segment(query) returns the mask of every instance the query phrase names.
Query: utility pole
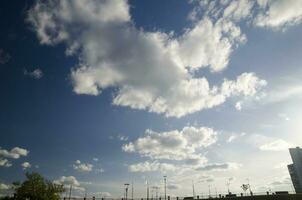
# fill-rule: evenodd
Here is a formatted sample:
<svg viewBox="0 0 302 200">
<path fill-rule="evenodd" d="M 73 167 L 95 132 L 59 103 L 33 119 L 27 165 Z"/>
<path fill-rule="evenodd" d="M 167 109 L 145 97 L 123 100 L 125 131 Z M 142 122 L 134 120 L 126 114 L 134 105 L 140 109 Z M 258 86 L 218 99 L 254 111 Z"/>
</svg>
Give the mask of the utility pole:
<svg viewBox="0 0 302 200">
<path fill-rule="evenodd" d="M 166 182 L 167 176 L 163 176 L 164 178 L 164 186 L 165 200 L 166 200 Z"/>
<path fill-rule="evenodd" d="M 71 199 L 72 187 L 72 183 L 70 186 L 69 196 L 69 200 Z"/>
<path fill-rule="evenodd" d="M 208 185 L 209 191 L 209 200 L 211 197 L 211 185 Z"/>
</svg>

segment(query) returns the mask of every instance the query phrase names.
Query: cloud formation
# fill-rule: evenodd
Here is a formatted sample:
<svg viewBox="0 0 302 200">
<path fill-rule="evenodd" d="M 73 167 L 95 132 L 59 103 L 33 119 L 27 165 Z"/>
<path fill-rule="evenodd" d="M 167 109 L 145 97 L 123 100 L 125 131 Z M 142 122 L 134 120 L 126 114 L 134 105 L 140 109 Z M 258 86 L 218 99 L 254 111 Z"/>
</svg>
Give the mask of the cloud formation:
<svg viewBox="0 0 302 200">
<path fill-rule="evenodd" d="M 0 158 L 0 167 L 10 167 L 13 165 L 6 159 L 4 159 Z"/>
<path fill-rule="evenodd" d="M 10 185 L 4 184 L 5 183 L 0 183 L 0 190 L 9 190 L 11 188 Z"/>
<path fill-rule="evenodd" d="M 131 172 L 149 172 L 158 171 L 162 172 L 173 171 L 177 170 L 177 167 L 175 165 L 166 163 L 160 163 L 156 161 L 151 162 L 148 161 L 144 162 L 130 165 L 128 166 L 128 170 Z"/>
<path fill-rule="evenodd" d="M 1 146 L 0 149 L 0 156 L 8 158 L 18 159 L 19 158 L 22 156 L 27 156 L 29 152 L 28 150 L 18 147 L 15 147 L 9 151 L 4 149 L 1 149 Z"/>
<path fill-rule="evenodd" d="M 58 179 L 53 181 L 55 184 L 64 185 L 67 191 L 72 185 L 73 190 L 75 190 L 79 192 L 81 192 L 85 191 L 85 188 L 81 187 L 81 185 L 79 181 L 73 176 L 62 176 Z"/>
<path fill-rule="evenodd" d="M 281 139 L 277 139 L 277 140 L 270 142 L 267 143 L 260 146 L 259 147 L 260 150 L 267 151 L 279 151 L 288 150 L 292 145 L 289 143 Z"/>
<path fill-rule="evenodd" d="M 239 76 L 236 81 L 222 80 L 222 86 L 210 86 L 206 77 L 194 77 L 194 73 L 202 68 L 208 68 L 213 72 L 221 71 L 227 67 L 231 53 L 241 44 L 245 42 L 246 38 L 234 21 L 247 17 L 250 7 L 245 8 L 240 2 L 225 11 L 225 16 L 216 20 L 209 16 L 205 16 L 195 22 L 193 27 L 187 29 L 180 37 L 170 33 L 164 33 L 159 31 L 149 32 L 134 27 L 129 10 L 128 2 L 123 0 L 81 1 L 83 0 L 66 1 L 48 0 L 50 1 L 39 1 L 28 11 L 28 20 L 36 32 L 41 44 L 54 45 L 63 42 L 66 46 L 66 54 L 78 56 L 79 64 L 72 69 L 71 76 L 74 92 L 78 94 L 99 95 L 107 88 L 116 88 L 113 99 L 113 105 L 126 106 L 135 109 L 141 109 L 157 113 L 162 113 L 169 117 L 172 116 L 179 117 L 205 109 L 220 105 L 225 102 L 227 97 L 236 96 L 252 96 L 265 85 L 265 81 L 260 79 L 253 73 L 245 73 Z M 224 93 L 225 84 L 248 84 L 248 90 L 237 90 L 243 86 L 237 85 L 231 88 L 236 90 Z"/>
<path fill-rule="evenodd" d="M 71 185 L 76 186 L 80 186 L 80 184 L 77 179 L 73 176 L 63 176 L 58 179 L 54 181 L 54 183 L 59 184 L 61 184 L 69 186 Z"/>
<path fill-rule="evenodd" d="M 41 79 L 43 76 L 44 75 L 41 69 L 38 68 L 32 71 L 30 71 L 24 70 L 24 75 L 28 76 L 34 79 Z"/>
<path fill-rule="evenodd" d="M 180 131 L 176 130 L 165 132 L 155 132 L 151 130 L 147 129 L 144 136 L 140 137 L 136 140 L 127 144 L 123 145 L 122 149 L 126 152 L 134 152 L 138 153 L 143 156 L 148 157 L 152 159 L 158 159 L 181 160 L 191 163 L 202 163 L 206 160 L 204 157 L 197 153 L 197 150 L 207 147 L 213 144 L 217 141 L 216 133 L 213 129 L 205 127 L 185 127 Z"/>
<path fill-rule="evenodd" d="M 29 168 L 31 168 L 31 164 L 28 162 L 23 162 L 21 165 L 24 171 L 25 170 Z"/>
<path fill-rule="evenodd" d="M 302 22 L 302 2 L 298 0 L 257 0 L 257 2 L 261 10 L 260 12 L 255 19 L 255 23 L 257 26 L 264 27 L 273 28 L 277 29 L 282 28 L 289 26 L 298 24 Z"/>
<path fill-rule="evenodd" d="M 83 163 L 79 160 L 76 160 L 74 164 L 73 163 L 73 168 L 78 171 L 81 172 L 91 172 L 94 166 L 91 164 L 87 163 Z"/>
<path fill-rule="evenodd" d="M 239 169 L 242 165 L 238 163 L 214 163 L 212 164 L 208 164 L 204 166 L 197 168 L 195 169 L 198 171 L 219 171 L 234 170 Z"/>
</svg>

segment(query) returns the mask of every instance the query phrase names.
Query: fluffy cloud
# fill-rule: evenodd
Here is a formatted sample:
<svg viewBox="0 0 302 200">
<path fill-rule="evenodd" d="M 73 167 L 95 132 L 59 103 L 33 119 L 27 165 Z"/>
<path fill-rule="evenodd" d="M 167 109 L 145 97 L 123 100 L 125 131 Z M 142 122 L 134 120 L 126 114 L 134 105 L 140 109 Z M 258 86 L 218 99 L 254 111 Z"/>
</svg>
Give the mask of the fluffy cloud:
<svg viewBox="0 0 302 200">
<path fill-rule="evenodd" d="M 215 163 L 211 164 L 208 164 L 204 166 L 197 168 L 196 169 L 196 170 L 201 171 L 217 171 L 234 170 L 239 169 L 242 165 L 238 163 Z"/>
<path fill-rule="evenodd" d="M 10 185 L 4 184 L 5 183 L 0 183 L 0 190 L 9 190 L 11 188 Z"/>
<path fill-rule="evenodd" d="M 0 158 L 0 167 L 10 167 L 13 165 L 6 159 L 4 159 Z"/>
<path fill-rule="evenodd" d="M 22 166 L 24 170 L 30 168 L 31 168 L 31 164 L 28 162 L 24 162 L 20 165 Z"/>
<path fill-rule="evenodd" d="M 82 185 L 80 183 L 74 176 L 63 176 L 58 179 L 53 181 L 55 184 L 64 185 L 65 189 L 68 190 L 72 185 L 73 190 L 78 191 L 76 192 L 81 192 L 81 193 L 85 191 L 85 188 L 80 186 Z"/>
<path fill-rule="evenodd" d="M 81 163 L 81 162 L 80 160 L 76 160 L 74 164 L 73 163 L 73 167 L 76 171 L 77 170 L 81 172 L 91 172 L 93 168 L 93 165 L 88 163 Z"/>
<path fill-rule="evenodd" d="M 302 2 L 298 0 L 258 0 L 258 4 L 262 10 L 257 16 L 255 20 L 255 23 L 257 26 L 264 27 L 278 28 L 296 24 L 301 23 L 302 19 Z"/>
<path fill-rule="evenodd" d="M 105 88 L 116 88 L 113 99 L 113 105 L 126 106 L 136 109 L 142 109 L 157 113 L 163 113 L 167 116 L 181 117 L 187 114 L 216 106 L 225 102 L 226 98 L 235 95 L 254 95 L 265 83 L 252 73 L 241 74 L 238 79 L 252 78 L 254 82 L 250 80 L 241 80 L 250 84 L 248 90 L 229 91 L 227 95 L 220 86 L 210 86 L 205 77 L 194 77 L 194 72 L 201 68 L 208 67 L 214 72 L 223 70 L 227 67 L 230 55 L 237 46 L 244 43 L 246 39 L 239 27 L 231 19 L 246 17 L 249 7 L 243 7 L 247 2 L 241 1 L 233 5 L 235 12 L 230 8 L 225 13 L 225 18 L 215 20 L 210 17 L 206 16 L 196 22 L 192 28 L 186 30 L 183 35 L 177 36 L 157 31 L 149 32 L 135 28 L 131 19 L 128 2 L 123 0 L 84 1 L 80 0 L 68 1 L 49 0 L 49 1 L 38 1 L 29 11 L 28 20 L 34 28 L 41 43 L 48 45 L 55 45 L 61 42 L 66 45 L 66 54 L 79 56 L 79 64 L 71 71 L 74 92 L 78 94 L 99 95 Z M 235 82 L 239 84 L 242 82 L 225 80 L 222 85 Z M 242 87 L 238 84 L 235 89 Z"/>
<path fill-rule="evenodd" d="M 246 135 L 247 134 L 243 132 L 239 134 L 233 134 L 227 139 L 227 143 L 230 143 L 237 139 Z"/>
<path fill-rule="evenodd" d="M 216 142 L 217 138 L 216 136 L 217 134 L 213 129 L 205 127 L 195 128 L 197 127 L 184 127 L 182 131 L 175 130 L 167 132 L 162 132 L 158 133 L 151 130 L 146 130 L 145 135 L 137 139 L 136 141 L 126 144 L 122 147 L 125 152 L 136 152 L 143 156 L 149 157 L 153 159 L 160 159 L 181 160 L 186 161 L 192 163 L 204 163 L 205 158 L 200 155 L 196 152 L 198 149 L 207 147 Z"/>
<path fill-rule="evenodd" d="M 24 70 L 24 75 L 31 77 L 34 79 L 41 79 L 43 76 L 44 75 L 42 70 L 38 68 L 32 71 L 30 71 Z"/>
<path fill-rule="evenodd" d="M 267 143 L 260 146 L 259 147 L 260 150 L 267 151 L 279 151 L 288 150 L 292 145 L 285 141 L 281 139 L 277 139 L 277 140 L 270 142 Z"/>
<path fill-rule="evenodd" d="M 22 156 L 27 156 L 29 152 L 28 150 L 18 147 L 15 147 L 9 151 L 4 149 L 1 149 L 0 147 L 0 156 L 4 156 L 3 157 L 16 159 L 20 158 Z"/>
<path fill-rule="evenodd" d="M 177 170 L 177 167 L 175 165 L 166 163 L 160 163 L 156 161 L 151 162 L 147 161 L 146 162 L 129 165 L 128 170 L 131 172 L 149 172 L 158 171 L 162 172 L 173 171 Z"/>
<path fill-rule="evenodd" d="M 56 184 L 62 184 L 68 186 L 72 185 L 75 186 L 80 186 L 80 184 L 77 179 L 73 176 L 63 176 L 53 182 Z"/>
</svg>

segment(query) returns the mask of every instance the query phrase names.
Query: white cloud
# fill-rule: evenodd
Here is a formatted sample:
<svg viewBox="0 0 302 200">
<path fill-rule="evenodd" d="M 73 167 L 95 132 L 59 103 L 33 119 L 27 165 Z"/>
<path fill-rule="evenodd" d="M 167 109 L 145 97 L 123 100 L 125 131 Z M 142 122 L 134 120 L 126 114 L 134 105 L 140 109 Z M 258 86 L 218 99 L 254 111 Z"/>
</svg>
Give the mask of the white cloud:
<svg viewBox="0 0 302 200">
<path fill-rule="evenodd" d="M 277 28 L 277 29 L 301 23 L 302 19 L 302 1 L 298 0 L 258 0 L 259 7 L 263 10 L 257 16 L 255 20 L 255 24 L 258 26 L 263 27 Z"/>
<path fill-rule="evenodd" d="M 53 182 L 56 184 L 61 184 L 69 186 L 71 185 L 76 186 L 80 186 L 80 184 L 77 179 L 73 176 L 63 176 Z"/>
<path fill-rule="evenodd" d="M 128 170 L 131 172 L 149 172 L 158 171 L 163 172 L 172 171 L 176 171 L 177 169 L 177 167 L 175 165 L 166 163 L 160 163 L 156 161 L 151 162 L 147 161 L 145 162 L 130 165 L 128 166 Z"/>
<path fill-rule="evenodd" d="M 126 144 L 122 147 L 125 152 L 136 152 L 143 156 L 149 157 L 153 159 L 161 159 L 182 160 L 187 161 L 191 163 L 197 163 L 204 162 L 205 158 L 196 152 L 199 149 L 207 147 L 215 143 L 217 139 L 217 134 L 213 129 L 205 127 L 195 128 L 197 127 L 184 127 L 182 131 L 175 130 L 167 132 L 162 132 L 158 133 L 151 130 L 146 130 L 145 135 L 137 139 L 136 141 Z"/>
<path fill-rule="evenodd" d="M 208 164 L 201 167 L 196 168 L 196 170 L 201 171 L 218 171 L 235 170 L 241 168 L 242 165 L 238 163 L 234 163 L 230 162 L 228 163 L 218 163 Z"/>
<path fill-rule="evenodd" d="M 80 160 L 76 160 L 74 164 L 73 163 L 73 168 L 78 171 L 81 172 L 91 172 L 94 166 L 92 164 L 86 163 L 81 163 L 81 162 Z"/>
<path fill-rule="evenodd" d="M 243 18 L 246 18 L 251 16 L 251 11 L 254 4 L 254 2 L 250 0 L 233 0 L 235 1 L 230 1 L 229 5 L 225 8 L 223 12 L 223 16 L 226 18 L 230 18 L 235 20 L 238 21 Z"/>
<path fill-rule="evenodd" d="M 206 16 L 197 22 L 191 29 L 187 29 L 183 35 L 178 36 L 160 32 L 147 32 L 134 27 L 131 19 L 128 2 L 115 0 L 109 1 L 84 1 L 80 0 L 64 1 L 54 1 L 38 2 L 29 11 L 28 20 L 34 28 L 42 44 L 53 45 L 63 41 L 66 45 L 66 51 L 68 55 L 74 55 L 79 57 L 79 64 L 71 72 L 74 92 L 78 94 L 98 95 L 107 88 L 116 88 L 113 99 L 113 105 L 126 106 L 136 109 L 142 109 L 171 116 L 179 117 L 224 103 L 227 97 L 238 95 L 252 96 L 264 85 L 264 81 L 259 79 L 252 73 L 243 74 L 237 78 L 253 78 L 256 82 L 250 82 L 249 90 L 231 91 L 227 94 L 223 93 L 218 86 L 210 86 L 205 77 L 194 77 L 192 73 L 201 68 L 208 67 L 213 71 L 221 71 L 227 67 L 230 55 L 237 46 L 244 43 L 246 39 L 239 27 L 229 19 L 223 19 L 214 20 Z M 231 18 L 245 17 L 249 8 L 244 7 L 245 1 L 240 2 L 235 6 L 238 13 L 228 12 L 235 14 Z M 241 88 L 238 84 L 235 89 Z M 229 83 L 235 81 L 225 81 Z"/>
<path fill-rule="evenodd" d="M 4 149 L 3 148 L 2 150 L 0 146 L 0 156 L 4 156 L 3 157 L 16 159 L 20 158 L 22 156 L 27 156 L 29 152 L 28 150 L 18 147 L 15 147 L 9 151 Z"/>
<path fill-rule="evenodd" d="M 260 150 L 267 151 L 279 151 L 288 150 L 292 145 L 289 143 L 281 139 L 277 139 L 277 140 L 264 144 L 260 146 L 259 147 Z"/>
<path fill-rule="evenodd" d="M 0 183 L 0 190 L 7 190 L 11 189 L 11 186 L 3 183 Z"/>
<path fill-rule="evenodd" d="M 30 168 L 31 168 L 31 164 L 28 162 L 24 162 L 20 165 L 22 166 L 24 170 Z"/>
<path fill-rule="evenodd" d="M 4 159 L 0 158 L 0 167 L 10 167 L 13 165 L 6 159 Z"/>
<path fill-rule="evenodd" d="M 231 136 L 227 139 L 227 143 L 230 143 L 237 139 L 246 135 L 247 134 L 243 132 L 239 134 L 231 134 Z"/>
<path fill-rule="evenodd" d="M 98 162 L 100 160 L 97 158 L 93 158 L 93 161 Z"/>
<path fill-rule="evenodd" d="M 235 106 L 236 110 L 241 111 L 242 109 L 242 103 L 243 102 L 240 101 L 236 102 Z"/>
<path fill-rule="evenodd" d="M 25 68 L 24 73 L 24 75 L 30 76 L 31 78 L 36 79 L 41 79 L 43 76 L 44 75 L 42 70 L 38 68 L 32 71 L 27 71 Z"/>
<path fill-rule="evenodd" d="M 73 190 L 74 191 L 81 192 L 81 193 L 85 191 L 85 188 L 80 186 L 82 185 L 80 183 L 74 176 L 62 176 L 58 179 L 53 181 L 55 184 L 64 185 L 64 187 L 68 192 L 68 188 L 69 189 L 71 185 Z"/>
</svg>

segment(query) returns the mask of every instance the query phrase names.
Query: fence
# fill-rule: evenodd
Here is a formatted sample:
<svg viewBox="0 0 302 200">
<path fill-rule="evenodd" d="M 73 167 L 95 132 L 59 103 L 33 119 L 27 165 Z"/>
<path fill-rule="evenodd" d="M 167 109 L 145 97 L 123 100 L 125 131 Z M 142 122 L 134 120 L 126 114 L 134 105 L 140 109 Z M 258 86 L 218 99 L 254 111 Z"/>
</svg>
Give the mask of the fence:
<svg viewBox="0 0 302 200">
<path fill-rule="evenodd" d="M 261 192 L 263 193 L 256 193 L 252 194 L 248 193 L 244 194 L 245 193 L 235 194 L 223 194 L 207 195 L 197 195 L 195 198 L 191 197 L 173 197 L 167 196 L 167 200 L 189 200 L 210 199 L 234 199 L 255 200 L 302 200 L 302 194 L 288 193 L 280 193 L 280 194 L 265 192 Z M 105 197 L 107 198 L 97 197 L 70 197 L 72 198 L 66 197 L 64 197 L 60 199 L 63 200 L 166 200 L 163 198 L 133 198 L 135 199 L 130 198 L 126 199 L 122 198 L 113 198 Z"/>
</svg>

